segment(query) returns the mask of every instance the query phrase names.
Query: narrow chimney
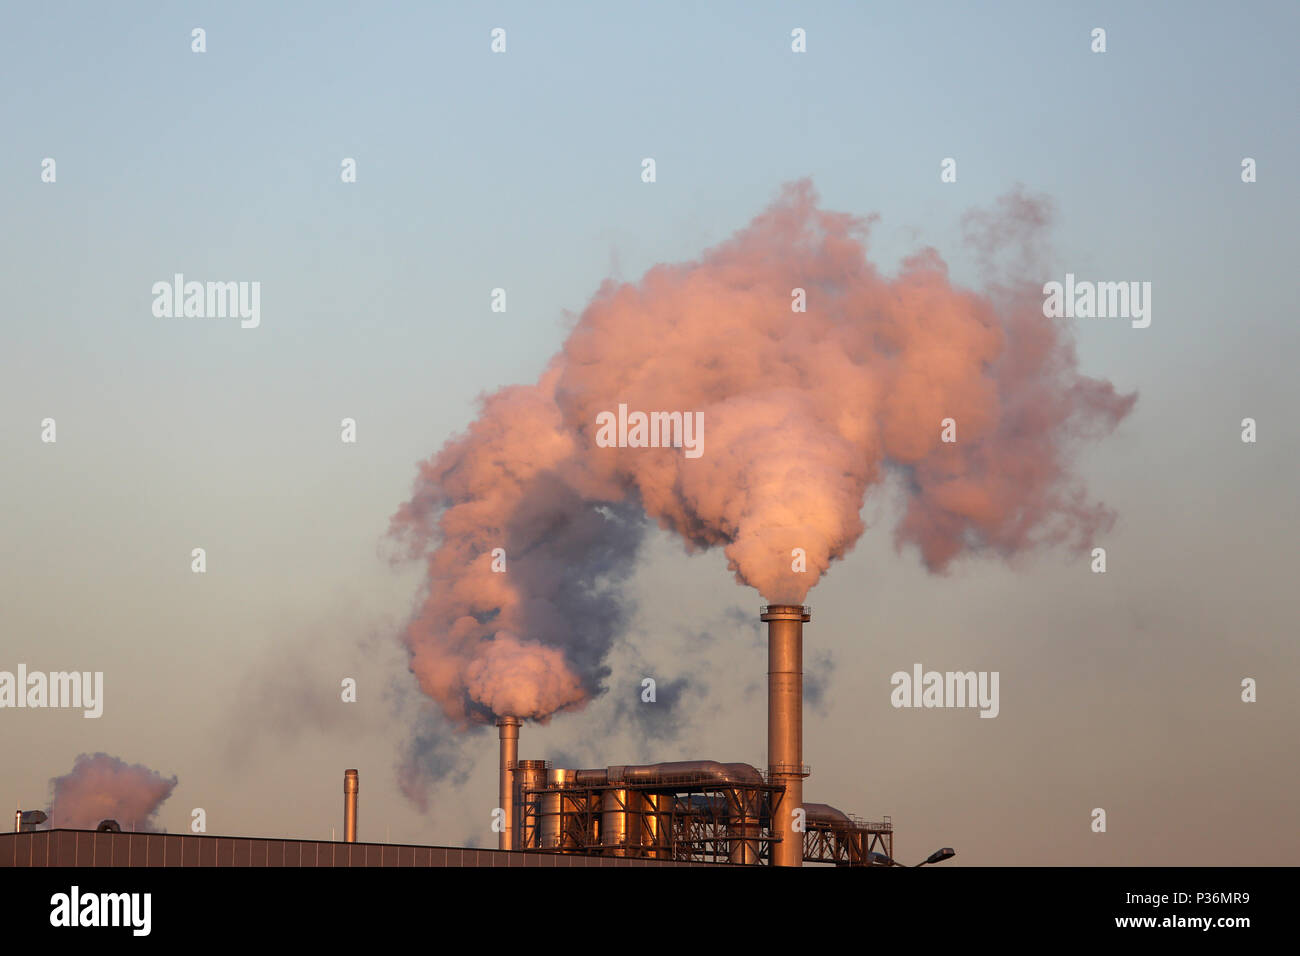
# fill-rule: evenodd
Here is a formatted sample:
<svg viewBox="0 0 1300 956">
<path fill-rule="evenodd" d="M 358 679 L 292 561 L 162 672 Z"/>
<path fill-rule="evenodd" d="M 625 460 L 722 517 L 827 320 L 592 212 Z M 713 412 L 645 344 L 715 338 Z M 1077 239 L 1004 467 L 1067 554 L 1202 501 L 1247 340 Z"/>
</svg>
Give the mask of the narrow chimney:
<svg viewBox="0 0 1300 956">
<path fill-rule="evenodd" d="M 780 844 L 773 844 L 771 864 L 778 866 L 801 867 L 803 860 L 803 833 L 795 830 L 795 810 L 802 808 L 802 789 L 804 774 L 802 748 L 802 624 L 810 620 L 810 609 L 800 605 L 769 605 L 761 609 L 760 620 L 768 624 L 769 655 L 768 744 L 768 770 L 771 783 L 785 786 L 785 792 L 772 814 L 771 826 L 774 835 L 780 837 Z"/>
<path fill-rule="evenodd" d="M 357 825 L 359 782 L 359 777 L 357 769 L 349 769 L 345 771 L 344 788 L 344 842 L 355 843 L 357 839 Z"/>
<path fill-rule="evenodd" d="M 499 850 L 511 850 L 515 848 L 515 791 L 513 775 L 518 759 L 518 738 L 521 721 L 515 717 L 504 716 L 496 720 L 499 729 L 500 749 L 499 805 L 504 813 L 503 828 L 499 836 Z"/>
</svg>

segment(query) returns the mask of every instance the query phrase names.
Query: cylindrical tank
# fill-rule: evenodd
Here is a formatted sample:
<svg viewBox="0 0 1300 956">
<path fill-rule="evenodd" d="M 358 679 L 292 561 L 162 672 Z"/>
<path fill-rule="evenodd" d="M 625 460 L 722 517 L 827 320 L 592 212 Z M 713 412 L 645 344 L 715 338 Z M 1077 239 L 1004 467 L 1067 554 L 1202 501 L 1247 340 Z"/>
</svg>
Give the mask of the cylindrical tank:
<svg viewBox="0 0 1300 956">
<path fill-rule="evenodd" d="M 529 791 L 542 790 L 546 783 L 546 762 L 541 760 L 522 760 L 516 762 L 514 775 L 515 789 L 514 799 L 515 829 L 514 849 L 536 848 L 539 835 L 537 831 L 537 809 L 536 794 L 529 795 Z"/>
<path fill-rule="evenodd" d="M 539 844 L 541 849 L 550 850 L 565 848 L 566 840 L 565 814 L 568 807 L 567 795 L 564 791 L 572 785 L 576 771 L 558 767 L 547 772 L 547 791 L 543 796 L 539 809 Z"/>
<path fill-rule="evenodd" d="M 600 817 L 600 846 L 605 849 L 606 855 L 621 856 L 635 855 L 635 848 L 639 843 L 637 832 L 640 822 L 640 793 L 620 787 L 602 792 L 602 811 Z"/>
<path fill-rule="evenodd" d="M 344 786 L 344 842 L 355 843 L 357 838 L 359 784 L 359 775 L 357 769 L 347 769 L 345 773 Z"/>
</svg>

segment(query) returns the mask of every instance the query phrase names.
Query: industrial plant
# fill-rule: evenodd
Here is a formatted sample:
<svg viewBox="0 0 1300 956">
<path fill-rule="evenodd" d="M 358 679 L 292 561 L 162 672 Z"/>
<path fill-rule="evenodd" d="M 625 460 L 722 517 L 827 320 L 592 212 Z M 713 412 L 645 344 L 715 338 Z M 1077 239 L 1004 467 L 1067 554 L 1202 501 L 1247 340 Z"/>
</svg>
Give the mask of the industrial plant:
<svg viewBox="0 0 1300 956">
<path fill-rule="evenodd" d="M 749 764 L 696 760 L 588 769 L 557 768 L 548 761 L 518 759 L 521 720 L 512 716 L 499 717 L 500 762 L 499 799 L 504 816 L 499 849 L 557 854 L 795 867 L 807 862 L 848 866 L 895 865 L 891 818 L 869 823 L 829 805 L 804 802 L 803 783 L 811 771 L 803 762 L 802 705 L 802 625 L 811 620 L 811 609 L 803 605 L 766 605 L 759 616 L 768 628 L 768 722 L 766 774 Z"/>
<path fill-rule="evenodd" d="M 335 842 L 124 832 L 115 820 L 103 820 L 94 832 L 59 828 L 36 832 L 46 815 L 38 811 L 16 812 L 14 833 L 0 835 L 0 866 L 546 866 L 731 864 L 800 867 L 804 862 L 842 866 L 896 866 L 891 819 L 870 823 L 826 804 L 804 802 L 803 785 L 811 770 L 803 764 L 802 715 L 803 689 L 802 658 L 803 624 L 811 620 L 811 609 L 803 605 L 767 605 L 760 610 L 768 635 L 768 765 L 765 773 L 748 764 L 703 759 L 588 769 L 553 767 L 550 761 L 519 759 L 520 718 L 499 717 L 499 850 L 358 843 L 360 780 L 356 768 L 344 771 L 343 841 Z M 947 847 L 924 861 L 931 864 L 954 855 Z"/>
</svg>

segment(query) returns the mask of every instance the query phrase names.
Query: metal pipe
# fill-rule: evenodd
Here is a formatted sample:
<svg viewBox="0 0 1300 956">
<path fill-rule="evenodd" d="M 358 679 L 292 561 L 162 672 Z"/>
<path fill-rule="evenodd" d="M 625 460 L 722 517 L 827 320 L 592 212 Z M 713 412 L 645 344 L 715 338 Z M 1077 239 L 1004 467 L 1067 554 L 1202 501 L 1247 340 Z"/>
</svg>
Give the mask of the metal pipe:
<svg viewBox="0 0 1300 956">
<path fill-rule="evenodd" d="M 602 786 L 609 782 L 608 770 L 604 769 L 575 770 L 574 783 L 578 786 L 585 787 Z"/>
<path fill-rule="evenodd" d="M 515 792 L 513 773 L 518 756 L 518 740 L 521 721 L 515 717 L 505 716 L 498 719 L 496 723 L 499 729 L 500 747 L 499 806 L 503 812 L 502 829 L 499 836 L 499 850 L 510 850 L 514 848 L 516 826 L 515 805 Z"/>
<path fill-rule="evenodd" d="M 796 811 L 802 807 L 802 785 L 805 774 L 802 761 L 802 624 L 810 620 L 810 609 L 800 605 L 770 605 L 761 609 L 760 620 L 768 625 L 769 652 L 768 689 L 768 772 L 770 781 L 785 788 L 772 814 L 771 831 L 781 840 L 772 847 L 772 865 L 800 867 L 803 860 L 803 833 L 796 830 Z"/>
<path fill-rule="evenodd" d="M 694 782 L 723 784 L 728 783 L 761 785 L 763 781 L 762 775 L 751 765 L 743 763 L 722 763 L 711 760 L 691 760 L 642 765 L 632 765 L 607 768 L 604 772 L 607 783 L 625 782 L 635 784 L 686 783 Z"/>
<path fill-rule="evenodd" d="M 344 842 L 355 843 L 357 838 L 358 803 L 359 787 L 359 775 L 356 769 L 345 770 L 344 787 Z"/>
</svg>

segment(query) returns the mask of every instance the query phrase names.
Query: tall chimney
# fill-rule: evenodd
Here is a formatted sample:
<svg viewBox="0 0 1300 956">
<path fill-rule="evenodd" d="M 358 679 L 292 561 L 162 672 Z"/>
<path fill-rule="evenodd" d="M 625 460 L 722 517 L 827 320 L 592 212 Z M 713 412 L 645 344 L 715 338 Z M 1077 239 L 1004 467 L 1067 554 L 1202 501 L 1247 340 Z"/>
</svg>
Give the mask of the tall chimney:
<svg viewBox="0 0 1300 956">
<path fill-rule="evenodd" d="M 772 814 L 771 828 L 781 842 L 773 844 L 771 863 L 777 866 L 798 867 L 802 865 L 804 834 L 795 830 L 795 810 L 802 808 L 802 788 L 804 773 L 802 750 L 802 624 L 810 620 L 810 608 L 799 605 L 770 605 L 761 609 L 760 620 L 768 624 L 769 655 L 768 742 L 768 770 L 771 783 L 785 786 L 785 792 Z"/>
<path fill-rule="evenodd" d="M 518 761 L 518 738 L 521 721 L 516 717 L 505 716 L 498 719 L 496 723 L 499 729 L 500 750 L 499 806 L 504 812 L 503 828 L 499 836 L 499 850 L 514 850 L 515 834 L 515 792 L 513 772 Z"/>
<path fill-rule="evenodd" d="M 349 769 L 345 771 L 344 788 L 344 842 L 355 843 L 357 838 L 357 817 L 358 809 L 359 777 L 357 769 Z"/>
</svg>

